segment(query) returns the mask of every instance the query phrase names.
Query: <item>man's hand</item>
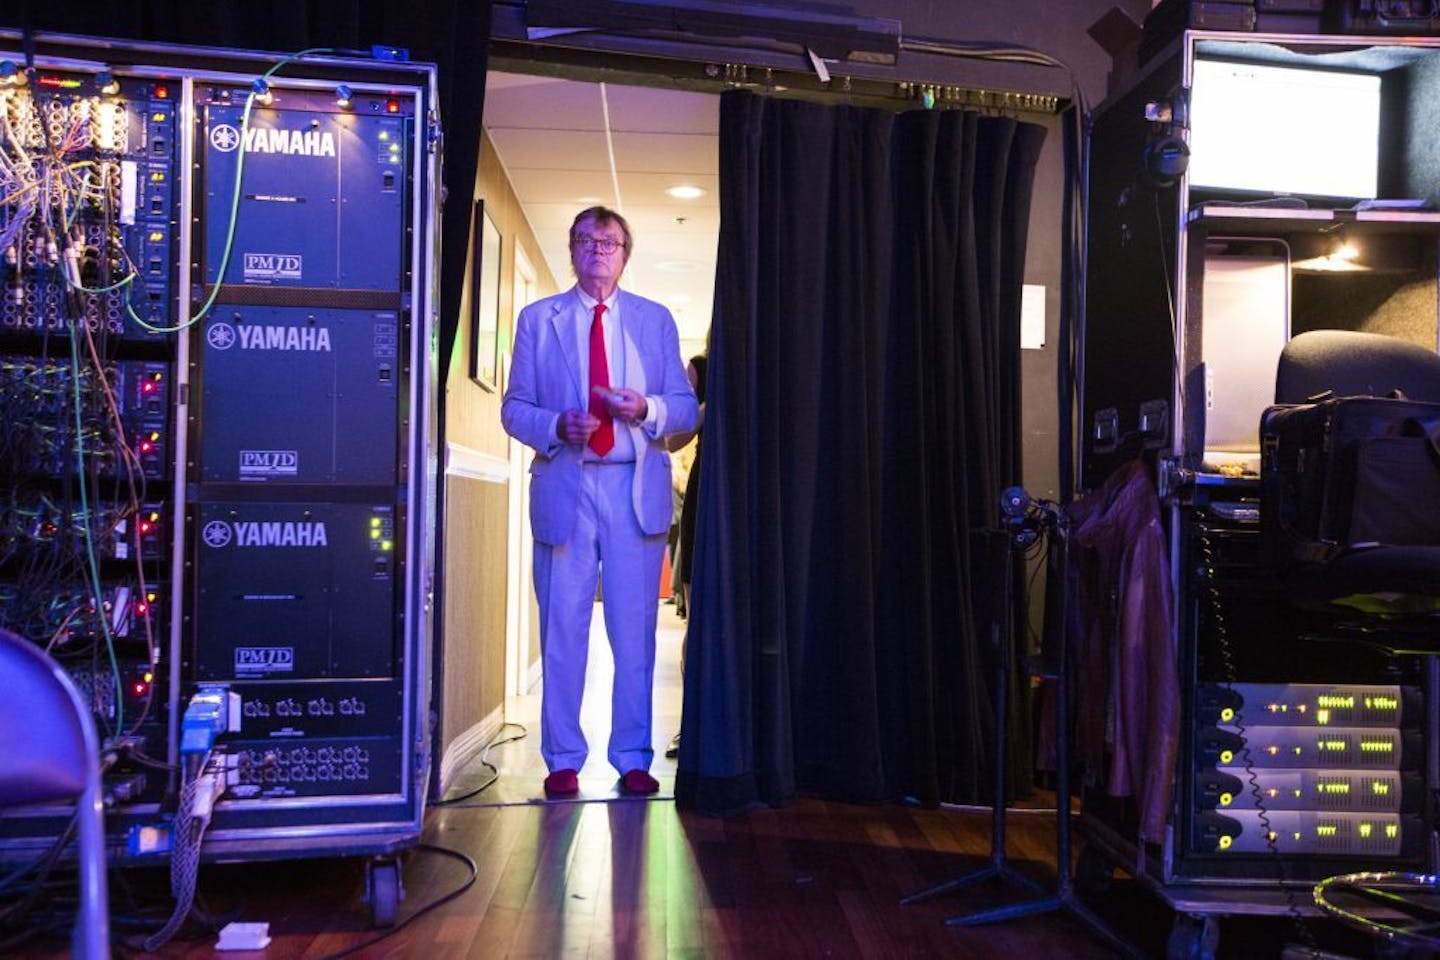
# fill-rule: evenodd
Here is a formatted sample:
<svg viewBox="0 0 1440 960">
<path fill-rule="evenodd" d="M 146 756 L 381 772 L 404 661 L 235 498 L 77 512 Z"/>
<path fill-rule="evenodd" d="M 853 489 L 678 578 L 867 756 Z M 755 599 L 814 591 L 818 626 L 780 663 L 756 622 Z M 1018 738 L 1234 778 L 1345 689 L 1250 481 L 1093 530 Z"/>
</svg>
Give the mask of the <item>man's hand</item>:
<svg viewBox="0 0 1440 960">
<path fill-rule="evenodd" d="M 606 397 L 607 404 L 613 418 L 622 422 L 635 424 L 644 420 L 648 409 L 648 405 L 645 396 L 632 389 L 621 387 L 610 390 Z"/>
<path fill-rule="evenodd" d="M 556 423 L 556 432 L 559 439 L 567 444 L 584 446 L 600 424 L 599 419 L 580 409 L 570 409 L 561 413 Z"/>
</svg>

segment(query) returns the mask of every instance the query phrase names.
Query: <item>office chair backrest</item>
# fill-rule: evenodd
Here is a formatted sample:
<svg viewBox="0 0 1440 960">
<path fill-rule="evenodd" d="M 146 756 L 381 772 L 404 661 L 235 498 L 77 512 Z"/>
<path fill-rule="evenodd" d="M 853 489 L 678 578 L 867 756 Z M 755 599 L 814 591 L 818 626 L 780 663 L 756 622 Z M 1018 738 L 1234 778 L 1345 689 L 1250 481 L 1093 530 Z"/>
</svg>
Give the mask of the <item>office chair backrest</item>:
<svg viewBox="0 0 1440 960">
<path fill-rule="evenodd" d="M 84 789 L 85 736 L 65 684 L 63 670 L 37 646 L 13 634 L 0 632 L 0 675 L 5 678 L 6 695 L 0 698 L 0 729 L 11 733 L 0 756 L 0 807 L 76 799 Z"/>
<path fill-rule="evenodd" d="M 1277 368 L 1275 403 L 1304 403 L 1327 392 L 1337 397 L 1356 396 L 1390 396 L 1395 390 L 1412 400 L 1440 402 L 1440 355 L 1434 350 L 1387 335 L 1345 330 L 1317 330 L 1300 334 L 1291 339 L 1283 349 Z"/>
<path fill-rule="evenodd" d="M 7 734 L 0 756 L 0 808 L 50 802 L 75 801 L 78 824 L 78 852 L 81 894 L 72 955 L 90 960 L 109 957 L 108 893 L 98 739 L 91 710 L 64 669 L 34 643 L 0 628 L 0 677 L 5 687 L 0 695 L 0 730 Z"/>
</svg>

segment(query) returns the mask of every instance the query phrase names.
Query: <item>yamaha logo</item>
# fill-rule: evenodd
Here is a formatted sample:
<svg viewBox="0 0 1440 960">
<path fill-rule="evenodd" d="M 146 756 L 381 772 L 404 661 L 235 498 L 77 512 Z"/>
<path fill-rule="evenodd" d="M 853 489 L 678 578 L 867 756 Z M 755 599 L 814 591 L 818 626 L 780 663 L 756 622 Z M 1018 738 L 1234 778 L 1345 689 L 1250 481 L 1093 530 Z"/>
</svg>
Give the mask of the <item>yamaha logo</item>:
<svg viewBox="0 0 1440 960">
<path fill-rule="evenodd" d="M 321 326 L 281 326 L 246 324 L 238 328 L 240 347 L 245 350 L 268 350 L 314 352 L 332 352 L 332 345 L 328 328 Z"/>
<path fill-rule="evenodd" d="M 245 149 L 247 153 L 265 153 L 292 156 L 319 157 L 335 157 L 337 153 L 334 135 L 330 131 L 307 130 L 263 129 L 252 126 L 245 134 Z"/>
<path fill-rule="evenodd" d="M 226 522 L 219 520 L 214 520 L 205 525 L 202 532 L 202 537 L 206 545 L 212 548 L 222 548 L 231 544 L 232 534 L 230 527 Z"/>
<path fill-rule="evenodd" d="M 236 329 L 227 322 L 215 322 L 208 328 L 206 335 L 207 343 L 216 350 L 228 350 L 234 345 L 237 339 Z"/>
<path fill-rule="evenodd" d="M 242 141 L 239 131 L 233 126 L 229 124 L 219 124 L 211 129 L 209 137 L 210 143 L 215 150 L 226 153 L 235 151 Z"/>
</svg>

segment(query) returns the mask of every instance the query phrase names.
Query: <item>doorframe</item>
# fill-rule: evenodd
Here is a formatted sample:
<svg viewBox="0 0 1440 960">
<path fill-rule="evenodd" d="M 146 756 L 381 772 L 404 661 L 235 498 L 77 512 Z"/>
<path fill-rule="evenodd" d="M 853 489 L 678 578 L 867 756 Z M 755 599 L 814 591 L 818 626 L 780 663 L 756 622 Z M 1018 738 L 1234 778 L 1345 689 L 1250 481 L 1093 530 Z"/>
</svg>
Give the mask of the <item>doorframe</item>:
<svg viewBox="0 0 1440 960">
<path fill-rule="evenodd" d="M 533 583 L 532 572 L 533 538 L 529 524 L 529 486 L 526 480 L 533 451 L 512 437 L 509 443 L 509 485 L 507 531 L 507 548 L 510 561 L 507 565 L 505 671 L 505 695 L 508 713 L 511 698 L 527 695 L 539 676 L 539 664 L 531 671 L 533 624 Z M 512 338 L 520 306 L 535 300 L 539 282 L 537 272 L 520 244 L 514 243 L 512 314 L 509 320 Z"/>
</svg>

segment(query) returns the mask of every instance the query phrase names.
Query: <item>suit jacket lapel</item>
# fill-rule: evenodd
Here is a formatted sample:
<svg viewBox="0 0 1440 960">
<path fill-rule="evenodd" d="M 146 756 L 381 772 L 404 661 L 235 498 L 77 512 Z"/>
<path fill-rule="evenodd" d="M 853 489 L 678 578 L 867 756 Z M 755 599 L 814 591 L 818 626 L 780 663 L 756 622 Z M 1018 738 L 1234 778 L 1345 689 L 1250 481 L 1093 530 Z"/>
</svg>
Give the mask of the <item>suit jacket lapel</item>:
<svg viewBox="0 0 1440 960">
<path fill-rule="evenodd" d="M 561 297 L 554 300 L 550 321 L 554 335 L 559 344 L 581 408 L 585 408 L 588 402 L 587 392 L 580 378 L 580 359 L 578 355 L 578 343 L 572 320 L 573 292 L 571 297 Z"/>
<path fill-rule="evenodd" d="M 635 297 L 626 296 L 621 290 L 620 301 L 624 304 L 620 311 L 624 385 L 643 395 L 647 394 L 647 379 L 637 340 L 643 324 L 640 314 L 644 303 Z M 640 516 L 643 472 L 642 467 L 650 445 L 643 430 L 638 424 L 626 424 L 633 441 L 636 463 L 633 497 L 638 516 Z"/>
<path fill-rule="evenodd" d="M 647 385 L 644 365 L 642 361 L 636 336 L 642 328 L 639 315 L 642 302 L 635 298 L 626 296 L 621 290 L 623 307 L 620 312 L 621 328 L 621 341 L 623 345 L 623 365 L 624 385 L 643 395 L 647 393 Z"/>
</svg>

